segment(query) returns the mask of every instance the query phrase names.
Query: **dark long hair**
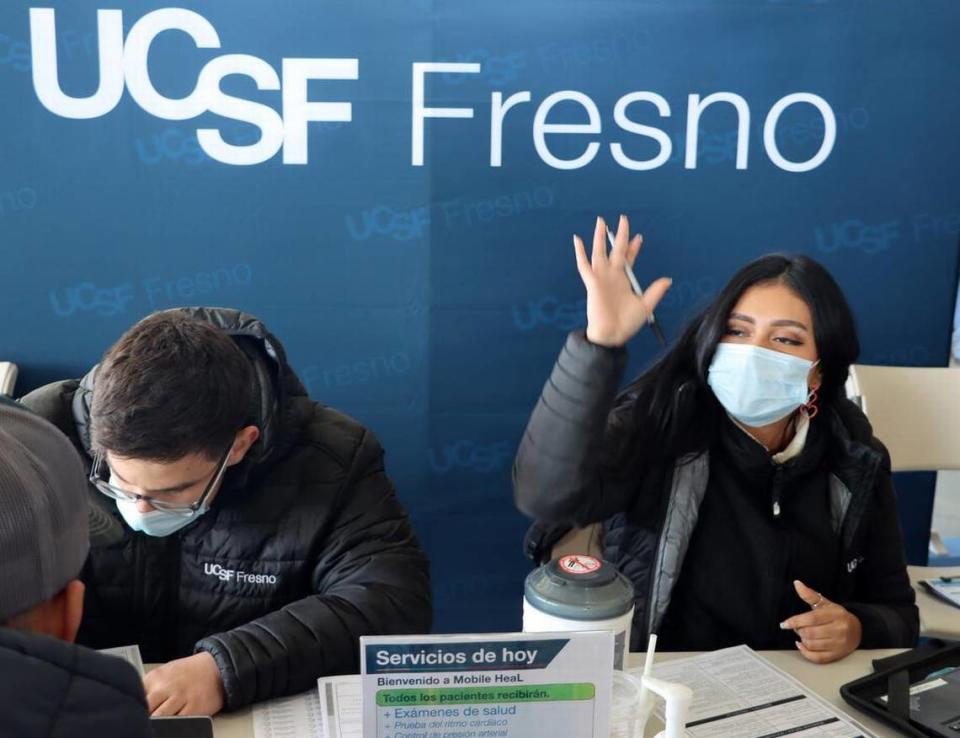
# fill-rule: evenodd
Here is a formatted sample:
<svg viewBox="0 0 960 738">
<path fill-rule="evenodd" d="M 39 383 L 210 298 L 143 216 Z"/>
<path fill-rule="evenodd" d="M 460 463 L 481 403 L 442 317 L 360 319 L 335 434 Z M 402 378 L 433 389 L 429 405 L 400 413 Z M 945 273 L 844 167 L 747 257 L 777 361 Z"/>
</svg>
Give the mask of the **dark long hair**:
<svg viewBox="0 0 960 738">
<path fill-rule="evenodd" d="M 854 319 L 844 295 L 834 279 L 821 264 L 805 256 L 769 254 L 752 261 L 737 272 L 707 307 L 688 324 L 674 346 L 661 358 L 621 392 L 614 411 L 624 420 L 622 452 L 628 453 L 640 442 L 660 451 L 665 457 L 676 458 L 707 449 L 713 442 L 723 410 L 707 383 L 708 370 L 717 346 L 724 334 L 731 311 L 746 289 L 762 283 L 782 283 L 803 299 L 811 311 L 822 380 L 819 395 L 821 408 L 842 401 L 850 365 L 856 361 L 860 350 Z"/>
</svg>

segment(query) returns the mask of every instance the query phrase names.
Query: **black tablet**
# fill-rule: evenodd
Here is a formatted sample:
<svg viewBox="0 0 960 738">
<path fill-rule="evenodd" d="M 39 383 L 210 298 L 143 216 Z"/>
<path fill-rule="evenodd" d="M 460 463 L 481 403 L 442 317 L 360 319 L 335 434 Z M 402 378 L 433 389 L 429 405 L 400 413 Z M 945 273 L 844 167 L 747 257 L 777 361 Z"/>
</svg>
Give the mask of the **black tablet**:
<svg viewBox="0 0 960 738">
<path fill-rule="evenodd" d="M 153 738 L 214 738 L 212 718 L 206 717 L 177 717 L 162 717 L 150 718 Z"/>
</svg>

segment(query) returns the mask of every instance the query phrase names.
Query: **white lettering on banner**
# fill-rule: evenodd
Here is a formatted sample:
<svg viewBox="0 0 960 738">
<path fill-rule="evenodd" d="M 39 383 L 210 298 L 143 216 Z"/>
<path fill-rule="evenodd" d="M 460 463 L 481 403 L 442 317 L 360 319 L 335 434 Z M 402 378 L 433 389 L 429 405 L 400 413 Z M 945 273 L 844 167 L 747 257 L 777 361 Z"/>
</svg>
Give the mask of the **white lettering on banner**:
<svg viewBox="0 0 960 738">
<path fill-rule="evenodd" d="M 168 30 L 179 30 L 191 37 L 198 48 L 220 48 L 220 40 L 216 31 L 208 21 L 198 14 L 190 10 L 171 8 L 150 12 L 132 26 L 122 49 L 122 66 L 128 90 L 135 101 L 146 111 L 160 118 L 170 120 L 184 120 L 196 117 L 208 108 L 202 95 L 196 89 L 187 97 L 180 99 L 167 98 L 159 93 L 151 83 L 147 62 L 150 48 L 157 35 Z M 118 11 L 115 22 L 122 22 Z"/>
<path fill-rule="evenodd" d="M 766 117 L 763 132 L 763 145 L 771 162 L 780 169 L 790 172 L 804 172 L 817 168 L 828 158 L 835 144 L 837 127 L 835 114 L 827 101 L 814 93 L 798 92 L 784 96 L 774 104 Z M 599 135 L 602 131 L 601 114 L 594 101 L 583 92 L 564 90 L 548 95 L 537 107 L 533 122 L 534 147 L 541 160 L 550 167 L 565 170 L 582 168 L 594 160 L 602 144 L 595 140 L 587 142 L 583 153 L 572 159 L 562 159 L 552 153 L 547 144 L 547 135 Z M 664 97 L 648 90 L 626 93 L 614 104 L 614 121 L 620 130 L 653 139 L 659 146 L 660 152 L 650 160 L 636 160 L 626 154 L 620 141 L 609 143 L 611 155 L 620 166 L 636 171 L 654 170 L 669 161 L 672 153 L 672 141 L 664 130 L 638 123 L 627 116 L 627 108 L 634 102 L 648 102 L 655 106 L 660 117 L 671 117 L 670 106 Z M 697 169 L 699 126 L 701 115 L 711 105 L 721 102 L 730 103 L 736 111 L 738 122 L 736 134 L 736 170 L 748 169 L 748 149 L 750 126 L 750 107 L 742 96 L 729 92 L 716 92 L 702 99 L 697 93 L 688 95 L 685 169 Z M 822 117 L 824 125 L 823 139 L 817 154 L 805 161 L 791 162 L 782 155 L 776 141 L 776 126 L 787 107 L 800 103 L 812 104 Z M 424 91 L 424 75 L 429 72 L 479 73 L 480 64 L 436 64 L 414 63 L 412 166 L 424 166 L 424 117 L 474 118 L 473 107 L 441 108 L 426 107 Z M 503 126 L 507 113 L 517 106 L 532 100 L 530 91 L 515 92 L 505 99 L 501 91 L 491 93 L 490 148 L 490 167 L 503 166 Z M 554 106 L 562 102 L 578 104 L 586 113 L 587 121 L 583 123 L 550 123 L 547 118 Z"/>
<path fill-rule="evenodd" d="M 644 161 L 638 161 L 629 157 L 624 153 L 622 145 L 616 142 L 611 144 L 611 153 L 614 159 L 622 166 L 628 169 L 641 171 L 658 168 L 668 161 L 672 153 L 672 140 L 663 130 L 633 122 L 627 117 L 626 112 L 629 105 L 635 102 L 649 102 L 655 105 L 660 117 L 670 117 L 670 108 L 668 103 L 661 95 L 651 92 L 634 92 L 620 98 L 615 105 L 614 118 L 617 125 L 626 131 L 649 137 L 656 141 L 660 147 L 660 153 L 652 159 Z"/>
<path fill-rule="evenodd" d="M 695 169 L 697 164 L 697 157 L 700 114 L 709 106 L 718 102 L 727 102 L 733 105 L 737 113 L 738 123 L 736 167 L 739 171 L 747 168 L 747 145 L 749 133 L 750 110 L 746 101 L 739 95 L 726 92 L 719 92 L 707 96 L 702 102 L 699 95 L 691 94 L 688 98 L 685 169 Z"/>
<path fill-rule="evenodd" d="M 283 164 L 308 165 L 308 127 L 311 122 L 352 122 L 352 102 L 308 101 L 310 80 L 359 80 L 359 58 L 281 58 L 281 73 L 262 58 L 246 54 L 224 54 L 211 59 L 198 69 L 196 85 L 187 96 L 172 99 L 158 92 L 149 75 L 149 54 L 155 38 L 167 30 L 187 34 L 198 49 L 220 49 L 222 41 L 213 25 L 197 12 L 183 8 L 165 8 L 151 11 L 134 23 L 124 39 L 122 10 L 97 10 L 99 78 L 97 90 L 84 98 L 65 94 L 59 83 L 55 13 L 54 8 L 30 8 L 32 79 L 39 102 L 52 113 L 71 119 L 93 119 L 108 114 L 120 103 L 125 87 L 142 110 L 163 120 L 187 120 L 208 112 L 250 125 L 260 131 L 257 141 L 243 145 L 228 143 L 218 128 L 198 128 L 197 143 L 210 158 L 225 164 L 247 166 L 266 162 L 282 150 Z M 824 164 L 834 148 L 837 132 L 836 116 L 828 102 L 812 92 L 793 92 L 775 101 L 764 119 L 762 143 L 770 163 L 787 172 L 807 172 Z M 549 167 L 562 170 L 581 169 L 595 160 L 602 148 L 603 117 L 595 101 L 583 91 L 563 90 L 548 95 L 537 105 L 532 122 L 532 139 L 537 156 Z M 442 74 L 449 84 L 463 74 L 481 74 L 481 62 L 414 62 L 412 66 L 411 115 L 411 166 L 425 166 L 425 130 L 427 118 L 474 119 L 475 107 L 435 107 L 427 104 L 427 74 Z M 612 111 L 616 130 L 654 141 L 660 150 L 653 158 L 639 159 L 628 156 L 620 139 L 608 143 L 611 158 L 622 168 L 647 172 L 670 162 L 673 145 L 667 132 L 627 116 L 633 103 L 652 103 L 659 118 L 670 118 L 672 108 L 662 95 L 648 91 L 630 91 L 617 100 Z M 700 119 L 717 102 L 732 105 L 737 117 L 735 169 L 747 170 L 751 114 L 749 103 L 735 92 L 717 91 L 702 97 L 698 94 L 688 94 L 684 168 L 697 169 Z M 795 104 L 813 105 L 823 122 L 822 140 L 816 153 L 805 161 L 788 160 L 781 152 L 776 139 L 777 124 L 785 111 Z M 533 102 L 530 90 L 522 90 L 505 97 L 499 90 L 491 93 L 489 132 L 489 166 L 503 167 L 503 132 L 505 119 L 512 109 Z M 280 92 L 280 111 L 268 105 L 226 94 L 220 87 L 224 78 L 235 75 L 249 77 L 260 91 Z M 548 145 L 549 136 L 585 136 L 582 152 L 572 158 L 560 158 Z M 567 109 L 573 104 L 585 114 L 586 122 L 560 122 L 550 114 L 560 105 Z"/>
<path fill-rule="evenodd" d="M 268 574 L 257 574 L 245 572 L 241 570 L 228 569 L 219 564 L 204 563 L 204 574 L 217 577 L 222 581 L 235 581 L 238 583 L 277 585 L 278 579 L 276 575 Z"/>
<path fill-rule="evenodd" d="M 184 98 L 177 99 L 161 96 L 151 81 L 147 64 L 150 46 L 162 31 L 175 30 L 188 34 L 199 48 L 220 48 L 220 38 L 210 22 L 194 11 L 176 8 L 153 10 L 134 24 L 123 41 L 123 19 L 121 10 L 98 10 L 100 80 L 97 92 L 86 98 L 69 97 L 59 85 L 54 8 L 31 8 L 30 13 L 34 89 L 40 101 L 51 113 L 73 119 L 97 118 L 110 112 L 120 102 L 125 84 L 135 102 L 147 113 L 166 120 L 186 120 L 208 112 L 256 126 L 260 131 L 259 142 L 242 147 L 226 143 L 217 129 L 201 129 L 196 133 L 200 146 L 213 159 L 231 165 L 251 165 L 268 161 L 283 147 L 285 164 L 307 164 L 306 134 L 308 121 L 350 122 L 353 110 L 350 102 L 310 102 L 307 98 L 308 80 L 356 80 L 358 76 L 358 59 L 282 59 L 283 82 L 272 67 L 259 57 L 241 54 L 222 55 L 209 61 L 199 72 L 196 88 Z M 232 74 L 252 78 L 259 90 L 282 90 L 282 117 L 271 107 L 225 94 L 220 88 L 221 81 Z"/>
<path fill-rule="evenodd" d="M 69 97 L 62 92 L 59 83 L 54 10 L 50 8 L 30 8 L 31 47 L 33 84 L 39 100 L 50 111 L 63 117 L 75 119 L 91 119 L 107 114 L 120 102 L 124 87 L 124 71 L 122 63 L 123 43 L 122 10 L 98 10 L 99 59 L 100 79 L 97 91 L 91 96 L 84 98 Z"/>
<path fill-rule="evenodd" d="M 533 125 L 535 149 L 542 160 L 550 166 L 559 169 L 576 169 L 588 165 L 596 155 L 600 147 L 599 142 L 591 141 L 581 155 L 571 160 L 563 159 L 554 156 L 547 147 L 545 134 L 599 134 L 601 130 L 600 113 L 592 99 L 580 92 L 567 90 L 551 94 L 538 106 Z M 576 102 L 587 111 L 588 120 L 587 124 L 567 124 L 547 123 L 546 119 L 553 106 L 564 101 Z"/>
<path fill-rule="evenodd" d="M 479 73 L 481 68 L 480 63 L 413 63 L 412 101 L 412 145 L 411 158 L 413 166 L 422 166 L 424 157 L 424 119 L 428 117 L 441 118 L 473 118 L 473 108 L 428 108 L 424 106 L 425 90 L 425 75 L 430 72 L 439 73 Z"/>
<path fill-rule="evenodd" d="M 201 71 L 198 86 L 210 101 L 208 105 L 211 112 L 227 118 L 251 123 L 262 131 L 257 143 L 245 146 L 228 144 L 217 129 L 197 129 L 197 142 L 209 157 L 224 163 L 239 165 L 252 165 L 266 161 L 273 157 L 284 144 L 284 124 L 278 113 L 268 106 L 223 94 L 220 90 L 220 81 L 230 73 L 243 74 L 252 78 L 260 90 L 279 90 L 281 86 L 280 80 L 273 68 L 263 60 L 252 56 L 238 54 L 222 56 L 209 62 Z"/>
<path fill-rule="evenodd" d="M 802 172 L 812 170 L 824 162 L 832 150 L 835 143 L 837 127 L 835 115 L 827 102 L 818 96 L 808 93 L 794 93 L 779 100 L 770 110 L 764 125 L 764 145 L 768 155 L 775 165 L 789 172 Z M 777 146 L 775 138 L 776 125 L 783 111 L 793 103 L 809 103 L 817 108 L 824 121 L 824 133 L 821 146 L 816 155 L 805 162 L 791 162 L 782 157 Z"/>
</svg>

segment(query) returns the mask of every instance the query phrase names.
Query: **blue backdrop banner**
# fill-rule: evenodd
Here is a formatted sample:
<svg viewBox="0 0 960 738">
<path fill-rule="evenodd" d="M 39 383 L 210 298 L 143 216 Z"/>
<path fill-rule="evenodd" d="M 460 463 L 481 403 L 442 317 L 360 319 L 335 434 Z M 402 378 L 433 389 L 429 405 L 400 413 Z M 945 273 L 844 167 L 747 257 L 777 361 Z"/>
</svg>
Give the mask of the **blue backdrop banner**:
<svg viewBox="0 0 960 738">
<path fill-rule="evenodd" d="M 0 358 L 21 365 L 20 391 L 85 371 L 132 322 L 156 309 L 194 304 L 235 306 L 257 314 L 278 334 L 313 397 L 354 415 L 375 430 L 388 451 L 386 464 L 434 562 L 437 630 L 518 629 L 525 562 L 519 544 L 527 523 L 512 507 L 509 469 L 522 429 L 567 332 L 584 324 L 584 293 L 575 269 L 571 233 L 589 234 L 597 214 L 627 213 L 646 239 L 637 270 L 642 282 L 667 274 L 676 280 L 657 315 L 671 337 L 743 262 L 773 249 L 810 254 L 825 263 L 843 286 L 858 317 L 866 363 L 945 365 L 957 284 L 960 185 L 959 5 L 952 0 L 768 0 L 706 1 L 444 0 L 198 0 L 175 7 L 149 0 L 32 3 L 6 0 L 0 6 L 0 316 Z M 930 484 L 925 480 L 907 497 L 915 558 L 922 557 Z M 645 332 L 631 346 L 631 374 L 652 360 L 658 347 Z"/>
</svg>

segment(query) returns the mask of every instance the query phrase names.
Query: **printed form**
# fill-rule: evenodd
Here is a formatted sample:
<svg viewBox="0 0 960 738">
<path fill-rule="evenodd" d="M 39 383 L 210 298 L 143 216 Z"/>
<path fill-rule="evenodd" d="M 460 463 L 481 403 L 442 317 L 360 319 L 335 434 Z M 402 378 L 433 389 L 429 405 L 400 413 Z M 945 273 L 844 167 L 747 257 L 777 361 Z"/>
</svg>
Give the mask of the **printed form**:
<svg viewBox="0 0 960 738">
<path fill-rule="evenodd" d="M 290 697 L 277 699 L 256 705 L 253 710 L 255 738 L 362 738 L 361 680 L 358 674 L 318 679 L 318 689 Z"/>
<path fill-rule="evenodd" d="M 290 697 L 276 699 L 255 705 L 253 710 L 254 738 L 328 738 L 321 717 L 320 696 L 316 689 L 308 692 Z"/>
<path fill-rule="evenodd" d="M 653 675 L 666 681 L 684 684 L 694 691 L 686 728 L 687 734 L 693 738 L 856 738 L 873 736 L 868 730 L 809 690 L 796 680 L 780 670 L 747 646 L 738 646 L 693 657 L 664 662 L 654 667 Z M 663 703 L 658 700 L 656 709 L 658 718 L 663 719 Z M 640 670 L 631 670 L 640 677 Z"/>
<path fill-rule="evenodd" d="M 358 674 L 318 679 L 318 685 L 323 723 L 326 733 L 326 738 L 362 738 L 362 681 Z"/>
</svg>

